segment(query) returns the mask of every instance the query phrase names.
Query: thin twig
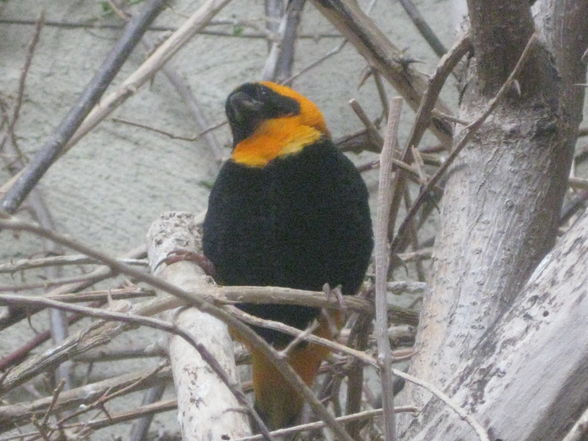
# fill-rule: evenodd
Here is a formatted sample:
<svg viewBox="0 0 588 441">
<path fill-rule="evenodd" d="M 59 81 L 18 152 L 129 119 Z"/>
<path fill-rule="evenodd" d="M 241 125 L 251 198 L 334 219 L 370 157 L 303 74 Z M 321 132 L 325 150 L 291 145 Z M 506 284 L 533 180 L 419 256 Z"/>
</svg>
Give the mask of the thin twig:
<svg viewBox="0 0 588 441">
<path fill-rule="evenodd" d="M 106 403 L 118 397 L 125 395 L 136 388 L 139 385 L 157 377 L 158 373 L 167 367 L 166 362 L 162 362 L 142 377 L 138 378 L 135 382 L 127 385 L 118 390 L 114 391 L 110 389 L 107 390 L 94 401 L 86 406 L 82 406 L 76 411 L 58 420 L 57 426 L 61 427 L 67 420 L 75 420 L 81 415 L 88 412 L 93 409 L 99 409 L 106 414 L 109 419 L 112 418 L 106 408 Z"/>
<path fill-rule="evenodd" d="M 109 392 L 112 393 L 124 389 L 129 393 L 144 389 L 159 382 L 172 380 L 171 368 L 167 367 L 157 371 L 156 376 L 148 377 L 153 369 L 128 373 L 111 378 L 75 388 L 62 392 L 50 413 L 60 412 L 84 405 L 88 406 Z M 15 425 L 27 424 L 31 417 L 45 415 L 53 400 L 52 395 L 26 403 L 20 403 L 0 406 L 0 432 L 8 431 Z M 132 388 L 127 387 L 134 384 Z M 147 381 L 137 381 L 147 379 Z"/>
<path fill-rule="evenodd" d="M 0 285 L 0 292 L 15 292 L 40 288 L 47 288 L 69 284 L 83 282 L 89 282 L 91 285 L 101 278 L 101 277 L 94 275 L 90 273 L 77 276 L 67 277 L 51 280 L 47 280 L 39 282 L 20 285 Z"/>
<path fill-rule="evenodd" d="M 67 293 L 86 288 L 90 285 L 97 282 L 111 277 L 115 273 L 110 266 L 102 266 L 87 275 L 95 276 L 87 280 L 62 286 L 54 289 L 46 294 L 50 296 Z M 10 309 L 4 314 L 0 316 L 0 331 L 27 317 L 31 316 L 44 308 L 19 308 L 17 309 Z M 145 255 L 146 249 L 144 245 L 124 253 L 123 258 L 138 258 Z"/>
<path fill-rule="evenodd" d="M 470 48 L 471 44 L 467 35 L 463 35 L 454 45 L 451 50 L 442 57 L 433 74 L 428 81 L 426 89 L 422 96 L 409 137 L 400 156 L 400 160 L 406 163 L 411 163 L 411 147 L 417 148 L 431 120 L 431 114 L 442 88 L 451 72 L 460 60 L 467 52 Z M 394 178 L 393 189 L 394 187 L 390 212 L 389 235 L 392 238 L 403 194 L 404 180 L 403 173 L 397 173 Z"/>
<path fill-rule="evenodd" d="M 37 44 L 39 40 L 41 31 L 44 24 L 44 13 L 35 21 L 35 27 L 33 37 L 28 46 L 24 65 L 21 70 L 21 74 L 19 80 L 19 84 L 16 101 L 9 124 L 3 137 L 0 143 L 0 151 L 2 151 L 5 144 L 14 134 L 16 124 L 18 120 L 23 99 L 26 80 Z"/>
<path fill-rule="evenodd" d="M 111 23 L 89 22 L 46 20 L 43 26 L 70 29 L 110 29 L 119 30 L 125 27 L 124 25 Z M 206 29 L 198 30 L 197 34 L 234 38 L 251 39 L 267 39 L 269 34 L 261 32 L 239 32 L 235 30 L 221 31 Z M 303 39 L 312 40 L 316 42 L 325 39 L 340 39 L 341 35 L 337 33 L 302 33 L 296 38 Z M 36 20 L 13 18 L 0 18 L 0 24 L 19 25 L 23 25 L 28 26 L 36 24 Z M 237 20 L 213 20 L 206 26 L 220 25 L 236 27 L 244 27 L 250 24 L 246 22 Z M 174 32 L 178 30 L 178 27 L 159 25 L 151 25 L 146 29 L 151 32 Z"/>
<path fill-rule="evenodd" d="M 44 416 L 43 417 L 41 424 L 43 426 L 47 424 L 50 413 L 52 412 L 59 397 L 59 396 L 63 389 L 65 384 L 65 379 L 62 379 L 59 383 L 54 390 L 52 397 L 52 400 Z"/>
<path fill-rule="evenodd" d="M 88 264 L 99 264 L 99 262 L 84 255 L 62 255 L 58 256 L 52 256 L 40 258 L 26 259 L 21 259 L 2 264 L 0 264 L 0 273 L 13 273 L 19 271 L 51 266 L 83 265 Z M 121 262 L 128 265 L 147 266 L 147 261 L 144 259 L 120 259 Z"/>
<path fill-rule="evenodd" d="M 195 136 L 187 137 L 176 135 L 172 133 L 140 123 L 127 120 L 119 118 L 112 118 L 111 121 L 125 124 L 141 128 L 155 132 L 168 137 L 172 139 L 176 139 L 191 142 L 197 141 L 198 140 L 209 133 L 222 127 L 228 123 L 228 121 L 224 120 L 213 125 L 203 130 Z"/>
<path fill-rule="evenodd" d="M 349 103 L 353 110 L 364 125 L 366 127 L 368 135 L 372 138 L 372 143 L 369 145 L 375 145 L 381 147 L 374 152 L 379 153 L 384 141 L 373 122 L 371 121 L 362 107 L 355 99 L 350 99 Z"/>
<path fill-rule="evenodd" d="M 302 432 L 324 428 L 326 426 L 324 422 L 319 421 L 278 430 L 270 432 L 272 435 L 280 437 Z M 335 419 L 338 421 L 344 423 L 355 421 L 359 421 L 376 417 L 382 415 L 384 409 L 374 409 L 360 412 L 353 414 L 342 416 Z M 403 406 L 394 408 L 395 413 L 417 413 L 419 409 L 412 406 Z M 263 439 L 261 435 L 254 435 L 248 437 L 240 438 L 233 441 L 259 441 Z"/>
<path fill-rule="evenodd" d="M 335 47 L 322 56 L 307 65 L 300 70 L 283 81 L 283 84 L 287 85 L 291 85 L 294 80 L 303 74 L 324 62 L 329 58 L 337 54 L 344 48 L 348 41 L 345 39 Z"/>
<path fill-rule="evenodd" d="M 359 351 L 350 347 L 322 337 L 309 333 L 305 330 L 301 330 L 292 326 L 287 325 L 281 322 L 260 318 L 246 313 L 236 308 L 230 308 L 231 313 L 244 322 L 257 327 L 261 327 L 278 331 L 285 334 L 293 336 L 297 339 L 329 348 L 333 351 L 342 353 L 353 357 L 365 364 L 375 367 L 379 366 L 378 362 L 368 354 L 362 351 Z"/>
<path fill-rule="evenodd" d="M 394 380 L 390 370 L 390 365 L 392 357 L 390 343 L 388 336 L 387 309 L 387 278 L 389 263 L 388 236 L 388 227 L 391 201 L 392 197 L 392 159 L 397 146 L 398 129 L 402 105 L 402 98 L 393 98 L 390 103 L 390 110 L 383 149 L 381 155 L 381 160 L 376 221 L 374 229 L 375 243 L 374 252 L 375 256 L 376 276 L 375 286 L 376 294 L 376 321 L 375 332 L 378 349 L 378 361 L 381 367 L 380 374 L 382 385 L 382 397 L 384 412 L 385 441 L 396 441 L 396 432 L 394 412 L 394 399 L 393 384 Z"/>
<path fill-rule="evenodd" d="M 287 362 L 279 357 L 275 350 L 249 327 L 223 309 L 217 307 L 200 296 L 193 294 L 150 274 L 146 274 L 118 262 L 114 259 L 95 250 L 54 232 L 46 230 L 34 224 L 22 221 L 14 217 L 0 219 L 0 227 L 15 230 L 27 231 L 49 239 L 100 260 L 122 273 L 132 276 L 156 288 L 169 293 L 191 304 L 201 310 L 225 322 L 231 327 L 254 348 L 261 352 L 284 377 L 290 384 L 293 389 L 299 392 L 323 421 L 344 441 L 353 441 L 342 426 L 337 422 L 332 415 L 314 395 L 312 391 Z M 206 349 L 193 340 L 191 336 L 174 327 L 170 327 L 170 332 L 174 331 L 191 343 L 198 351 L 202 357 L 220 377 L 243 405 L 250 409 L 249 404 L 240 390 L 233 386 L 223 370 L 210 355 Z M 36 369 L 31 369 L 27 375 L 11 380 L 10 387 L 19 384 L 37 373 L 41 366 L 37 366 Z M 146 325 L 150 323 L 165 327 L 170 325 L 142 317 L 139 322 Z M 128 314 L 119 314 L 120 321 L 128 321 Z M 76 305 L 67 305 L 67 309 L 74 307 L 81 308 Z M 0 382 L 0 391 L 5 386 Z M 130 320 L 135 323 L 138 321 Z"/>
<path fill-rule="evenodd" d="M 125 28 L 125 32 L 110 53 L 75 104 L 50 137 L 43 145 L 8 192 L 2 202 L 1 208 L 13 214 L 19 206 L 52 164 L 62 152 L 66 144 L 98 101 L 148 27 L 160 11 L 166 0 L 148 0 L 141 12 L 134 17 Z"/>
<path fill-rule="evenodd" d="M 130 287 L 99 290 L 71 293 L 51 295 L 46 295 L 45 297 L 53 300 L 66 302 L 67 303 L 76 303 L 94 301 L 100 301 L 105 302 L 109 300 L 117 300 L 132 299 L 146 297 L 153 297 L 156 295 L 154 290 L 137 286 L 130 286 Z"/>
</svg>

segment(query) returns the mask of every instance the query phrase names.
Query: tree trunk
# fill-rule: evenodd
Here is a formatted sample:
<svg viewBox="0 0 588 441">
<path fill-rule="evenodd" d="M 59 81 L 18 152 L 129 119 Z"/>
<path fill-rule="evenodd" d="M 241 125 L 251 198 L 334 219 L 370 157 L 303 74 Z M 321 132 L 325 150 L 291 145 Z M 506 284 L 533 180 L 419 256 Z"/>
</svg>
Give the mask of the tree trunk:
<svg viewBox="0 0 588 441">
<path fill-rule="evenodd" d="M 588 273 L 584 264 L 588 259 L 588 213 L 585 213 L 535 271 L 521 294 L 470 354 L 470 361 L 448 388 L 454 402 L 473 414 L 488 432 L 491 440 L 520 441 L 561 441 L 588 405 Z M 433 400 L 427 404 L 420 420 L 413 422 L 403 439 L 414 441 L 475 439 L 472 430 L 453 413 L 437 401 Z M 581 440 L 588 439 L 588 433 Z"/>
<path fill-rule="evenodd" d="M 550 56 L 549 50 L 555 50 L 559 36 L 553 36 L 536 46 L 533 55 L 517 80 L 517 84 L 489 118 L 449 171 L 441 216 L 441 230 L 436 243 L 431 294 L 425 297 L 417 340 L 417 353 L 410 368 L 414 375 L 444 388 L 470 359 L 472 351 L 484 335 L 512 304 L 533 270 L 553 245 L 559 223 L 559 215 L 573 153 L 574 140 L 581 113 L 582 93 L 569 94 L 570 82 L 585 74 L 585 67 L 574 70 L 576 78 L 558 73 L 569 68 L 565 61 L 575 57 Z M 460 119 L 473 120 L 482 111 L 512 70 L 533 31 L 533 24 L 527 0 L 468 0 L 475 54 L 471 61 L 460 110 Z M 575 58 L 579 59 L 586 46 L 587 21 L 573 29 L 552 28 L 549 32 L 566 32 L 576 36 L 584 32 L 568 50 L 576 49 Z M 422 405 L 429 397 L 410 386 L 407 401 Z M 586 1 L 578 1 L 574 13 L 587 15 Z M 552 4 L 544 13 L 553 15 L 561 6 Z M 571 23 L 559 19 L 559 25 Z M 538 23 L 546 21 L 539 15 Z"/>
</svg>

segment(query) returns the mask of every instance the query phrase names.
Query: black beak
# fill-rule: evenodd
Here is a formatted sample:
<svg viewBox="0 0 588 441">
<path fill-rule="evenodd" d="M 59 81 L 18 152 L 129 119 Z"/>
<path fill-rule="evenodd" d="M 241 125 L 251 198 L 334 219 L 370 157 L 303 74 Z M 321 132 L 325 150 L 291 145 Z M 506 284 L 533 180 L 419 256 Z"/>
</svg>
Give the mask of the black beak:
<svg viewBox="0 0 588 441">
<path fill-rule="evenodd" d="M 247 94 L 243 92 L 235 92 L 229 96 L 228 100 L 228 104 L 233 111 L 235 118 L 239 121 L 243 121 L 252 114 L 259 112 L 262 109 L 263 103 L 254 99 Z"/>
</svg>

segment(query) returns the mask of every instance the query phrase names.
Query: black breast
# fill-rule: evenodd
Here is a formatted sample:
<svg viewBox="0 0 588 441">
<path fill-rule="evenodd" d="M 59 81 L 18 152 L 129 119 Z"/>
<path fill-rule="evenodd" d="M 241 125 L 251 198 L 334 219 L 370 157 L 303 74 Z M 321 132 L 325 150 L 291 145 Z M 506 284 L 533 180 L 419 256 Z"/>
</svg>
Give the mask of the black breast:
<svg viewBox="0 0 588 441">
<path fill-rule="evenodd" d="M 305 148 L 299 153 L 276 159 L 263 168 L 248 167 L 229 161 L 222 168 L 210 196 L 207 215 L 204 223 L 203 240 L 204 253 L 213 262 L 219 282 L 226 285 L 279 286 L 320 291 L 326 282 L 333 287 L 341 285 L 344 294 L 354 294 L 361 285 L 373 246 L 372 232 L 365 184 L 352 163 L 326 140 Z M 261 317 L 279 321 L 304 329 L 319 312 L 313 308 L 279 305 L 241 305 L 242 309 Z M 255 330 L 267 340 L 280 345 L 289 342 L 289 338 L 280 333 L 264 329 Z"/>
</svg>

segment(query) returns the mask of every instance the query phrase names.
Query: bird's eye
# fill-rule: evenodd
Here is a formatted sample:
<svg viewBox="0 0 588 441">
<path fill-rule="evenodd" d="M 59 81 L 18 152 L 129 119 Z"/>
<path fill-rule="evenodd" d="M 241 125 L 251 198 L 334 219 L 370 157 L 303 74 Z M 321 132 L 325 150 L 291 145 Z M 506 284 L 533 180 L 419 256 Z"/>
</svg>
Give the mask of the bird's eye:
<svg viewBox="0 0 588 441">
<path fill-rule="evenodd" d="M 258 90 L 258 98 L 261 99 L 267 98 L 268 94 L 268 90 L 263 87 L 260 87 Z"/>
</svg>

